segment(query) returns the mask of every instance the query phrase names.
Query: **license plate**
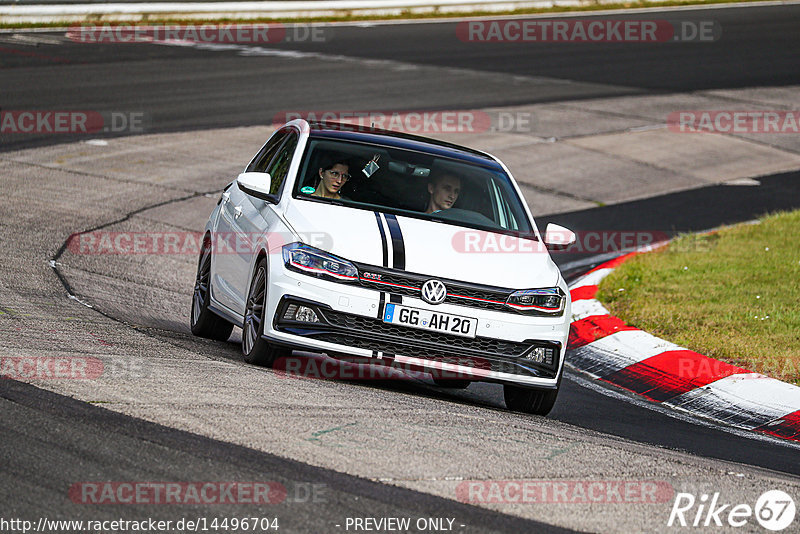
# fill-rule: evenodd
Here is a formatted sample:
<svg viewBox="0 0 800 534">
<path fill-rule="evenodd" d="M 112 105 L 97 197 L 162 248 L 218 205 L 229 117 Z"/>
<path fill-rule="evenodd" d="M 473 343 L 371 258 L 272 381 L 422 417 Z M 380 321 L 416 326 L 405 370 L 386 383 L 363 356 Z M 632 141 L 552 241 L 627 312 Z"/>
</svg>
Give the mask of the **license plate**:
<svg viewBox="0 0 800 534">
<path fill-rule="evenodd" d="M 419 309 L 395 304 L 387 303 L 384 309 L 383 322 L 411 327 L 425 330 L 429 330 L 461 336 L 474 338 L 476 334 L 478 319 L 437 312 L 430 310 Z"/>
</svg>

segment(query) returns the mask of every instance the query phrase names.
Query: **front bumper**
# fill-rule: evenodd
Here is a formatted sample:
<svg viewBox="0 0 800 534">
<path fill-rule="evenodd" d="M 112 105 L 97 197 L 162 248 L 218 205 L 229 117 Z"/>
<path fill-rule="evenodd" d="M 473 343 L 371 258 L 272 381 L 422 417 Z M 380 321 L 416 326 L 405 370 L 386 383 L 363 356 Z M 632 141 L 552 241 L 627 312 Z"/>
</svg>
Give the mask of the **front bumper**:
<svg viewBox="0 0 800 534">
<path fill-rule="evenodd" d="M 432 373 L 455 374 L 471 380 L 510 383 L 545 389 L 555 388 L 562 368 L 569 329 L 569 307 L 561 317 L 540 317 L 483 309 L 470 308 L 446 303 L 432 307 L 418 298 L 381 292 L 355 284 L 344 284 L 323 280 L 285 269 L 282 262 L 272 260 L 264 336 L 271 343 L 325 353 L 334 357 L 352 356 L 370 359 L 376 363 L 392 362 L 406 368 L 412 367 Z M 384 302 L 389 300 L 410 306 L 477 318 L 479 322 L 475 339 L 385 323 L 381 320 Z M 306 305 L 318 311 L 319 323 L 303 323 L 283 317 L 289 303 Z M 525 358 L 532 347 L 546 347 L 554 350 L 552 365 L 543 365 Z"/>
<path fill-rule="evenodd" d="M 483 337 L 470 338 L 388 324 L 376 317 L 367 317 L 335 310 L 330 305 L 285 294 L 274 311 L 272 326 L 276 333 L 296 338 L 300 347 L 320 349 L 335 357 L 344 354 L 350 354 L 378 358 L 385 364 L 389 361 L 406 368 L 419 368 L 438 376 L 456 376 L 472 380 L 521 383 L 544 388 L 555 387 L 564 354 L 564 346 L 560 341 L 529 339 L 519 342 Z M 301 305 L 315 310 L 319 323 L 310 323 L 294 320 L 286 310 L 292 305 Z M 536 347 L 549 348 L 550 362 L 537 363 L 525 357 Z"/>
</svg>

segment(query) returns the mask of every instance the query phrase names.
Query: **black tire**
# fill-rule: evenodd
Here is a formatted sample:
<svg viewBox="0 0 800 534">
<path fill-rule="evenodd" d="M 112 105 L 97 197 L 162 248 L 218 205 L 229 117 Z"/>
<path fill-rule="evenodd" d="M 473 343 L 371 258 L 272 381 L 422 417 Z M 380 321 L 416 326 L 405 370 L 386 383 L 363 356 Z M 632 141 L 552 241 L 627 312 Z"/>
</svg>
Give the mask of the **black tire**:
<svg viewBox="0 0 800 534">
<path fill-rule="evenodd" d="M 559 389 L 547 390 L 540 390 L 523 387 L 510 384 L 503 384 L 505 404 L 509 410 L 537 415 L 546 416 L 552 409 L 556 401 Z M 560 378 L 558 384 L 560 388 Z"/>
<path fill-rule="evenodd" d="M 438 386 L 443 388 L 456 389 L 465 389 L 470 385 L 472 381 L 463 379 L 453 379 L 437 378 L 433 378 L 434 383 Z"/>
<path fill-rule="evenodd" d="M 211 288 L 210 273 L 212 248 L 210 239 L 206 238 L 203 243 L 203 248 L 200 254 L 190 314 L 190 324 L 192 333 L 196 336 L 220 341 L 224 341 L 229 338 L 233 328 L 233 324 L 218 316 L 208 309 Z"/>
<path fill-rule="evenodd" d="M 273 345 L 262 338 L 266 311 L 267 283 L 267 261 L 264 257 L 258 262 L 249 287 L 244 320 L 242 327 L 242 349 L 245 362 L 259 366 L 272 367 L 276 360 L 281 357 L 287 357 L 291 355 L 291 349 Z"/>
</svg>

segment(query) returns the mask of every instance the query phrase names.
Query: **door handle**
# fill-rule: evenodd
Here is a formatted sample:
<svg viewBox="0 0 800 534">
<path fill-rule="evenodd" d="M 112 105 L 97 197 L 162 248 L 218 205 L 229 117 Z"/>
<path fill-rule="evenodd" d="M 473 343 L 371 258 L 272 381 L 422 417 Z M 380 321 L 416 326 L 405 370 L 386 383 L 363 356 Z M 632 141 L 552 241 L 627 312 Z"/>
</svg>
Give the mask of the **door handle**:
<svg viewBox="0 0 800 534">
<path fill-rule="evenodd" d="M 237 219 L 242 215 L 243 211 L 241 206 L 236 206 L 234 209 L 234 218 Z"/>
</svg>

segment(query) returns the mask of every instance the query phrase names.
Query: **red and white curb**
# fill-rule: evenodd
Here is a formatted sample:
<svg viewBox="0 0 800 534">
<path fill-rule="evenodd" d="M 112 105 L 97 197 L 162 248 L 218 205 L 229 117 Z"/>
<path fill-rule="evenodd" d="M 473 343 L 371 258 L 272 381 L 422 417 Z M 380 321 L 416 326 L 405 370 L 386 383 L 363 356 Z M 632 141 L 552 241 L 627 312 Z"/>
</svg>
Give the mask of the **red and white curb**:
<svg viewBox="0 0 800 534">
<path fill-rule="evenodd" d="M 627 325 L 620 319 L 611 315 L 595 297 L 601 280 L 620 264 L 639 252 L 633 252 L 599 265 L 571 284 L 572 308 L 572 322 L 568 346 L 571 350 L 567 360 L 572 366 L 596 379 L 628 390 L 650 401 L 741 429 L 763 433 L 786 439 L 800 442 L 800 387 L 707 357 Z"/>
</svg>

